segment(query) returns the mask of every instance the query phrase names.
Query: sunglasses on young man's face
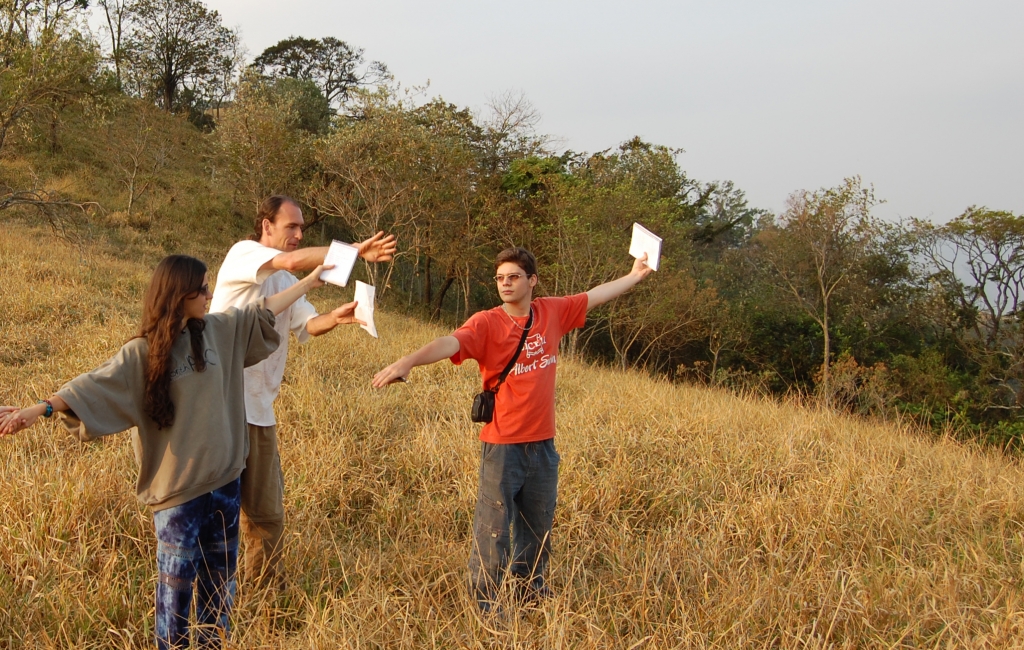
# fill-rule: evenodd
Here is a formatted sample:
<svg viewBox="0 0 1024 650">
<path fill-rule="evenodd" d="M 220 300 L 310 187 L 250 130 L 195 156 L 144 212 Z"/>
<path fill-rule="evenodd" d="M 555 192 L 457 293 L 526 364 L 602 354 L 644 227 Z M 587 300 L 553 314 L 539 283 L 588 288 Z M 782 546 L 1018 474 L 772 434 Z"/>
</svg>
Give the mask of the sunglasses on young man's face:
<svg viewBox="0 0 1024 650">
<path fill-rule="evenodd" d="M 520 273 L 509 273 L 511 274 L 501 275 L 501 274 L 494 276 L 494 280 L 499 284 L 504 283 L 506 279 L 513 283 L 514 283 L 525 276 Z"/>
</svg>

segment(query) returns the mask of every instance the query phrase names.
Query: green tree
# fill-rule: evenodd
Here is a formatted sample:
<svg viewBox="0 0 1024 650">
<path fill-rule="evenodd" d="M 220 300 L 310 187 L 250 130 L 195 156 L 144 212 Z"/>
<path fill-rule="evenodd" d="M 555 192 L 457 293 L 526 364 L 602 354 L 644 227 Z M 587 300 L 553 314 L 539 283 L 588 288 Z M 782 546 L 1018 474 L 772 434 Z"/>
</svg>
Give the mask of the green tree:
<svg viewBox="0 0 1024 650">
<path fill-rule="evenodd" d="M 832 330 L 837 311 L 854 302 L 853 297 L 865 282 L 864 265 L 878 231 L 878 223 L 869 212 L 877 202 L 872 189 L 863 187 L 858 177 L 851 177 L 836 187 L 810 192 L 800 192 L 791 196 L 786 209 L 775 222 L 766 224 L 756 238 L 768 281 L 776 287 L 778 296 L 787 300 L 813 320 L 822 332 L 822 357 L 819 388 L 827 399 L 830 389 L 830 365 L 833 347 Z"/>
<path fill-rule="evenodd" d="M 261 74 L 276 78 L 283 77 L 311 81 L 317 85 L 331 106 L 339 106 L 347 102 L 352 91 L 359 87 L 375 85 L 389 79 L 390 75 L 385 65 L 377 61 L 365 62 L 362 48 L 354 48 L 344 41 L 331 37 L 312 39 L 300 37 L 289 37 L 264 50 L 250 66 Z"/>
<path fill-rule="evenodd" d="M 29 117 L 50 125 L 53 138 L 61 110 L 69 105 L 86 99 L 96 91 L 99 83 L 99 56 L 95 44 L 73 28 L 73 21 L 85 4 L 68 0 L 56 2 L 26 2 L 22 0 L 8 0 L 0 3 L 0 31 L 4 35 L 0 42 L 0 151 L 5 146 L 12 131 L 22 120 Z"/>
<path fill-rule="evenodd" d="M 421 279 L 421 300 L 438 314 L 450 287 L 459 286 L 463 289 L 463 304 L 468 311 L 469 280 L 475 258 L 475 244 L 478 235 L 476 219 L 475 157 L 472 146 L 463 137 L 468 126 L 463 119 L 467 115 L 442 102 L 418 109 L 404 105 L 383 89 L 373 93 L 361 92 L 356 97 L 360 119 L 348 121 L 320 142 L 317 157 L 320 180 L 313 202 L 319 212 L 338 218 L 360 237 L 382 230 L 395 233 L 404 244 L 396 262 L 413 256 L 413 275 Z M 382 294 L 395 267 L 390 265 L 382 282 L 375 282 Z M 436 275 L 440 276 L 440 287 L 435 294 L 432 279 Z M 368 271 L 374 279 L 378 271 L 371 266 Z"/>
<path fill-rule="evenodd" d="M 922 245 L 920 250 L 929 262 L 930 280 L 940 293 L 945 309 L 942 316 L 962 350 L 974 364 L 982 390 L 977 397 L 987 410 L 1015 414 L 1024 406 L 1024 328 L 1020 327 L 1024 296 L 1024 216 L 973 206 L 943 227 L 917 220 L 915 227 Z"/>
<path fill-rule="evenodd" d="M 277 193 L 289 193 L 301 200 L 312 177 L 313 141 L 314 134 L 305 128 L 305 121 L 315 119 L 308 111 L 304 103 L 308 98 L 307 89 L 280 85 L 260 79 L 248 79 L 241 83 L 233 109 L 226 112 L 214 134 L 218 153 L 218 167 L 224 170 L 229 181 L 235 190 L 254 211 L 266 196 Z"/>
<path fill-rule="evenodd" d="M 222 84 L 225 68 L 231 69 L 237 61 L 239 49 L 237 33 L 223 26 L 219 13 L 208 8 L 200 0 L 138 0 L 131 6 L 129 30 L 124 44 L 125 58 L 130 64 L 134 89 L 139 95 L 156 99 L 167 112 L 192 106 L 181 106 L 181 96 L 188 96 L 191 105 L 204 100 L 209 96 L 208 86 Z"/>
<path fill-rule="evenodd" d="M 125 56 L 124 43 L 125 30 L 127 27 L 131 10 L 131 0 L 98 0 L 98 4 L 103 10 L 111 48 L 109 58 L 114 64 L 115 77 L 118 90 L 122 90 L 122 67 Z"/>
</svg>

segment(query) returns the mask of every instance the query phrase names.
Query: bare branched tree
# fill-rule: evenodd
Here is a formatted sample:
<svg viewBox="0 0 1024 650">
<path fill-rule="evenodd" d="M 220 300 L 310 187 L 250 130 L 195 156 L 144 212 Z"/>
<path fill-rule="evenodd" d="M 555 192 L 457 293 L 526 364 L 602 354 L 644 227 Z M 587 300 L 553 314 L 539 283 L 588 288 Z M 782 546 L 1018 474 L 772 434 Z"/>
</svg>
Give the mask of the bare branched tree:
<svg viewBox="0 0 1024 650">
<path fill-rule="evenodd" d="M 172 144 L 167 137 L 162 137 L 154 123 L 154 116 L 147 115 L 147 107 L 141 106 L 134 110 L 125 111 L 125 115 L 109 125 L 107 144 L 112 163 L 119 173 L 119 180 L 127 192 L 126 213 L 130 217 L 137 202 L 151 189 L 158 179 L 159 172 L 165 168 L 171 159 Z"/>
<path fill-rule="evenodd" d="M 77 240 L 78 223 L 74 216 L 87 217 L 92 211 L 102 209 L 98 203 L 89 201 L 81 202 L 68 199 L 57 192 L 40 188 L 27 190 L 16 190 L 4 185 L 0 185 L 0 212 L 17 207 L 27 207 L 34 208 L 44 217 L 56 236 L 69 241 Z"/>
<path fill-rule="evenodd" d="M 930 263 L 931 279 L 947 306 L 946 312 L 950 327 L 962 350 L 975 362 L 986 381 L 994 390 L 985 407 L 993 409 L 1018 410 L 1024 407 L 1024 329 L 1021 325 L 1021 316 L 1024 309 L 1024 217 L 1007 212 L 972 207 L 943 227 L 920 221 L 914 223 L 921 239 L 921 252 Z"/>
</svg>

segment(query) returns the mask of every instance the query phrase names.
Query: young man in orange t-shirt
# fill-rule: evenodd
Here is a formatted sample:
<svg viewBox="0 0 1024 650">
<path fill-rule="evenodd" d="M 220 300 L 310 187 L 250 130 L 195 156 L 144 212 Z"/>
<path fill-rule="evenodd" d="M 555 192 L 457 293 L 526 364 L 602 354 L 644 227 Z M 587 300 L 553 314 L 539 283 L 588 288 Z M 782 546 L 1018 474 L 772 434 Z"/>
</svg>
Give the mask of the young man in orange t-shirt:
<svg viewBox="0 0 1024 650">
<path fill-rule="evenodd" d="M 543 578 L 550 550 L 550 534 L 556 501 L 559 457 L 552 442 L 555 434 L 555 375 L 559 342 L 564 334 L 585 324 L 586 311 L 620 296 L 650 273 L 645 256 L 635 261 L 629 274 L 575 296 L 531 298 L 538 281 L 535 256 L 521 247 L 501 251 L 495 262 L 497 286 L 503 305 L 477 313 L 451 335 L 438 338 L 375 374 L 372 385 L 379 388 L 406 378 L 413 367 L 430 364 L 448 358 L 457 365 L 466 359 L 477 359 L 485 390 L 497 390 L 492 419 L 481 430 L 482 452 L 478 496 L 473 525 L 474 544 L 470 555 L 470 580 L 481 610 L 490 612 L 505 568 L 522 581 L 525 599 L 536 599 L 550 594 Z M 501 386 L 496 386 L 526 331 L 526 338 L 516 363 Z"/>
</svg>

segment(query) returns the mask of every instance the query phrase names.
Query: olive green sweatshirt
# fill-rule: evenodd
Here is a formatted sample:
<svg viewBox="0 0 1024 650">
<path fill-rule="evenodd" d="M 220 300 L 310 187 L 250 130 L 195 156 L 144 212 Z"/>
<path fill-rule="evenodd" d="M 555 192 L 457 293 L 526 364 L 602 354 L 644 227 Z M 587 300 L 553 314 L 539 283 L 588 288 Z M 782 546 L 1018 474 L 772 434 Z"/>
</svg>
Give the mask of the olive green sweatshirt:
<svg viewBox="0 0 1024 650">
<path fill-rule="evenodd" d="M 261 300 L 245 307 L 207 316 L 202 339 L 207 369 L 196 372 L 189 332 L 181 333 L 172 347 L 170 396 L 175 408 L 175 419 L 171 427 L 162 429 L 144 413 L 145 370 L 149 343 L 145 338 L 132 339 L 117 354 L 96 369 L 69 381 L 57 393 L 72 409 L 64 414 L 64 426 L 81 440 L 89 440 L 135 427 L 131 434 L 139 471 L 136 488 L 138 500 L 156 511 L 178 505 L 230 483 L 242 473 L 248 453 L 248 438 L 244 398 L 244 368 L 262 361 L 279 346 L 280 338 L 274 327 L 274 317 Z"/>
</svg>

